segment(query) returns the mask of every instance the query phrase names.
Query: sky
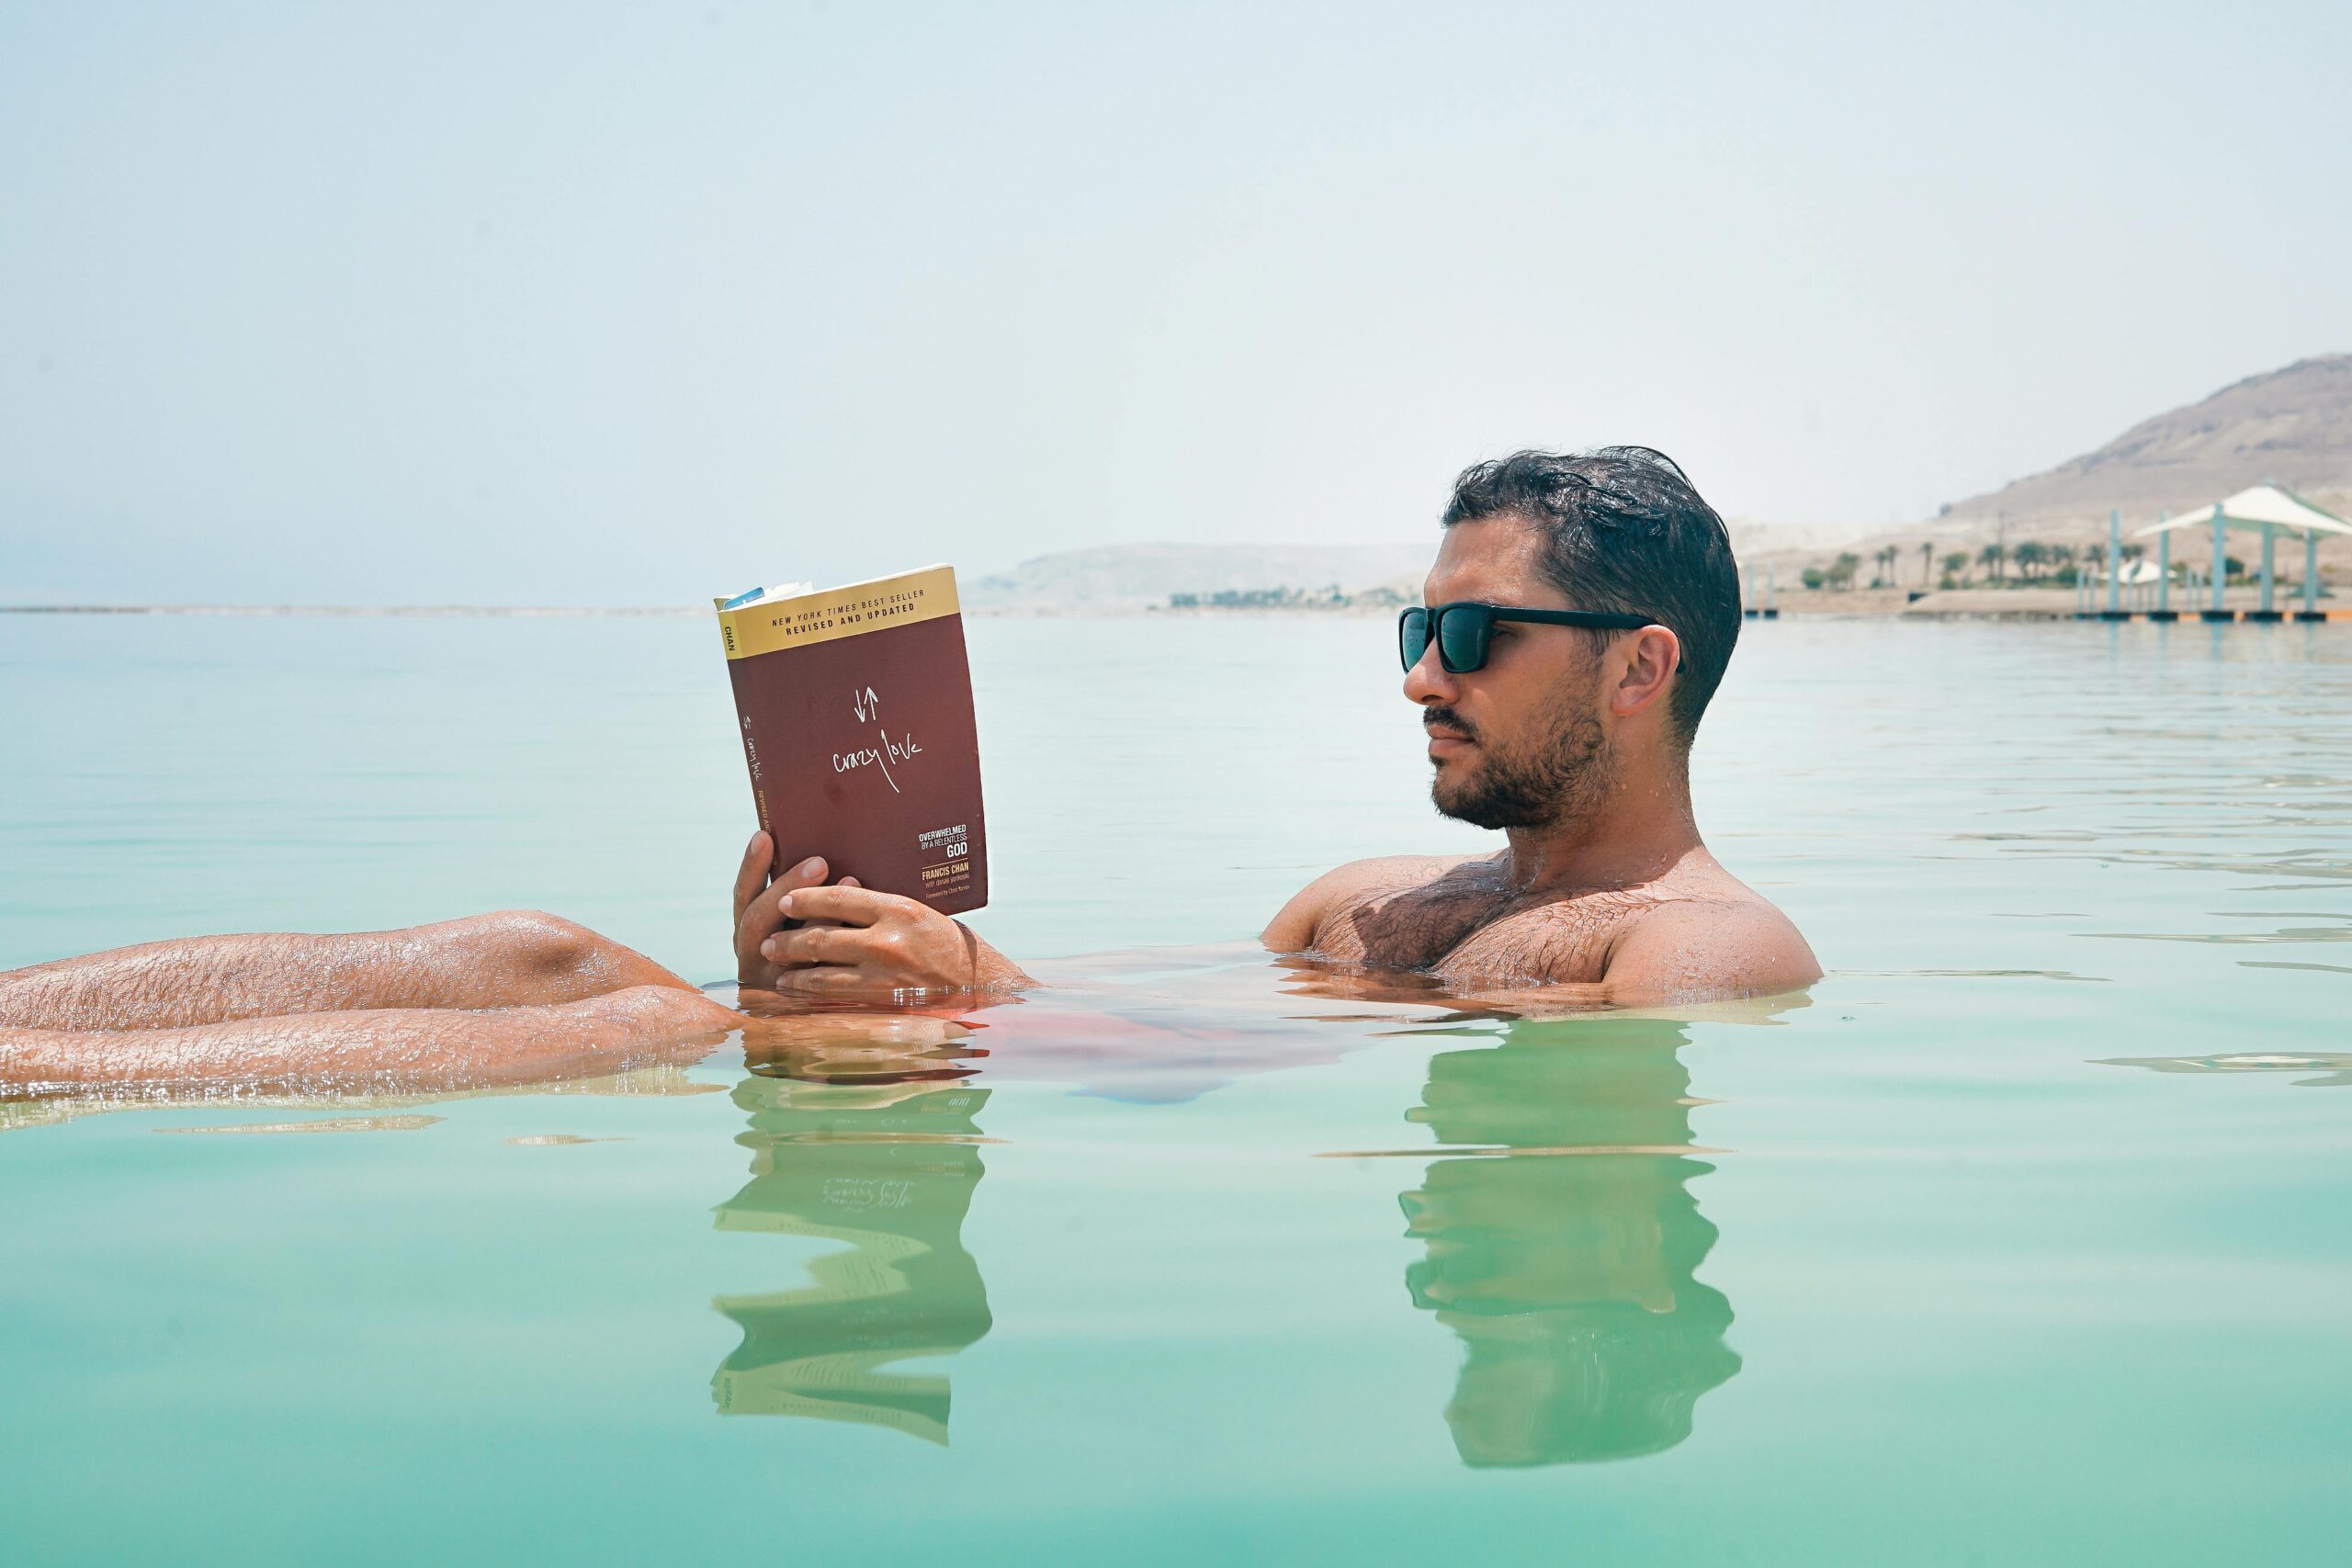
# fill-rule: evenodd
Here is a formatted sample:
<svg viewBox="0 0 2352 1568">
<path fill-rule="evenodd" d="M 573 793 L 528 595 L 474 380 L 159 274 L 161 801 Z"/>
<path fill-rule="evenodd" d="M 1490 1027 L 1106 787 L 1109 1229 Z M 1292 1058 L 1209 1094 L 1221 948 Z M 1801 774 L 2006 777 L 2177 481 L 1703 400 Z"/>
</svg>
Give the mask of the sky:
<svg viewBox="0 0 2352 1568">
<path fill-rule="evenodd" d="M 1350 542 L 1426 537 L 1456 469 L 1516 446 L 1641 442 L 1670 452 L 1727 516 L 1783 521 L 1901 522 L 2095 446 L 2141 418 L 2311 354 L 2352 349 L 2352 11 L 2340 5 L 1903 6 L 594 4 L 204 5 L 0 0 L 0 602 L 681 604 L 786 577 L 841 581 L 944 558 L 979 573 L 1049 551 L 1122 542 Z"/>
</svg>

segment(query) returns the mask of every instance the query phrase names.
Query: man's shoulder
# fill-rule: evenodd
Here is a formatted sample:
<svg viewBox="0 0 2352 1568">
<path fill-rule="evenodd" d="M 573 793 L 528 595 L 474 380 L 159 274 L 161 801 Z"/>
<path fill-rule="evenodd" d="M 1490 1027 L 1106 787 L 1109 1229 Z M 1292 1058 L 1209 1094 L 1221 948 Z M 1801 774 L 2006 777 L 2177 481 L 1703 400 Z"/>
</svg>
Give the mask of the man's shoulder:
<svg viewBox="0 0 2352 1568">
<path fill-rule="evenodd" d="M 1605 976 L 1614 1000 L 1629 1005 L 1655 1005 L 1707 998 L 1766 995 L 1796 989 L 1821 978 L 1822 968 L 1794 922 L 1770 899 L 1726 877 L 1724 886 L 1688 897 L 1662 900 L 1628 921 L 1612 944 Z"/>
<path fill-rule="evenodd" d="M 1367 858 L 1344 863 L 1316 878 L 1289 900 L 1261 934 L 1267 947 L 1279 952 L 1300 952 L 1312 944 L 1317 927 L 1332 912 L 1382 895 L 1430 883 L 1463 864 L 1484 857 L 1469 856 L 1394 855 Z"/>
</svg>

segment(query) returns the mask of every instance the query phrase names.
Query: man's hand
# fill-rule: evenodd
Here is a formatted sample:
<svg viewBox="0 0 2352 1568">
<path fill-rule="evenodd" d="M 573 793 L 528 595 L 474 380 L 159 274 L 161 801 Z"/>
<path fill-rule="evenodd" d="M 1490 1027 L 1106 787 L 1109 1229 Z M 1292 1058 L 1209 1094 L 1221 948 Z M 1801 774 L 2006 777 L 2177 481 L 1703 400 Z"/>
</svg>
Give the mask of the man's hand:
<svg viewBox="0 0 2352 1568">
<path fill-rule="evenodd" d="M 1026 975 L 960 923 L 914 899 L 846 885 L 829 886 L 805 885 L 786 892 L 775 901 L 778 916 L 809 923 L 763 938 L 758 950 L 779 991 L 830 997 L 872 996 L 908 990 L 959 991 L 1031 984 Z"/>
<path fill-rule="evenodd" d="M 763 956 L 763 945 L 787 923 L 781 908 L 783 900 L 796 891 L 823 885 L 829 868 L 823 859 L 812 856 L 770 881 L 770 871 L 775 852 L 772 838 L 763 831 L 752 835 L 734 885 L 733 905 L 738 977 L 741 986 L 769 991 L 778 988 L 778 965 Z"/>
</svg>

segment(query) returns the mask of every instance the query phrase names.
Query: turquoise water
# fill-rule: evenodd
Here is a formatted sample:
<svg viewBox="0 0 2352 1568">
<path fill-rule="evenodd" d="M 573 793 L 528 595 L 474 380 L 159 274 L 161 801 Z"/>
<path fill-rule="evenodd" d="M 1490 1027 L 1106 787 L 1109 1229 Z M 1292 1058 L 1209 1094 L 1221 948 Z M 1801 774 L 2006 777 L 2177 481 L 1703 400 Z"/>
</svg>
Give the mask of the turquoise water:
<svg viewBox="0 0 2352 1568">
<path fill-rule="evenodd" d="M 1018 955 L 1059 956 L 1060 991 L 891 1066 L 912 1082 L 817 1084 L 746 1070 L 741 1051 L 623 1079 L 415 1105 L 190 1105 L 83 1115 L 0 1133 L 0 1556 L 20 1561 L 603 1561 L 884 1551 L 970 1562 L 1102 1560 L 2048 1562 L 2331 1562 L 2352 1518 L 2339 1481 L 2352 1457 L 2352 627 L 1751 625 L 1698 756 L 1700 813 L 1717 853 L 1794 915 L 1831 971 L 1804 1005 L 1758 1017 L 1521 1021 L 1337 995 L 1236 947 L 1306 877 L 1347 856 L 1480 842 L 1427 811 L 1419 744 L 1379 621 L 975 622 L 998 902 L 978 923 Z M 183 931 L 387 925 L 518 903 L 571 914 L 701 979 L 723 975 L 726 883 L 749 816 L 714 639 L 696 620 L 0 620 L 0 966 Z"/>
</svg>

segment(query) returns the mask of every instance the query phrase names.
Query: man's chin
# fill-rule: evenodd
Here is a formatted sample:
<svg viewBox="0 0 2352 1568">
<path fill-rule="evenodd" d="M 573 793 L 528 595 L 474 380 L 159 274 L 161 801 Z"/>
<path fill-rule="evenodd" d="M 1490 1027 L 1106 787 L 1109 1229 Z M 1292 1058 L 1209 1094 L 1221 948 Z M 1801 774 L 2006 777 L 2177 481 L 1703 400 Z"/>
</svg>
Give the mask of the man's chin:
<svg viewBox="0 0 2352 1568">
<path fill-rule="evenodd" d="M 1431 804 L 1441 816 L 1479 826 L 1487 826 L 1480 819 L 1485 803 L 1476 787 L 1465 787 L 1466 781 L 1459 776 L 1464 770 L 1448 768 L 1444 761 L 1439 761 L 1430 790 Z"/>
<path fill-rule="evenodd" d="M 1430 789 L 1431 803 L 1440 815 L 1482 829 L 1493 830 L 1543 825 L 1536 815 L 1526 810 L 1517 803 L 1499 798 L 1495 791 L 1483 787 L 1484 780 L 1469 770 L 1449 770 L 1441 762 Z"/>
</svg>

